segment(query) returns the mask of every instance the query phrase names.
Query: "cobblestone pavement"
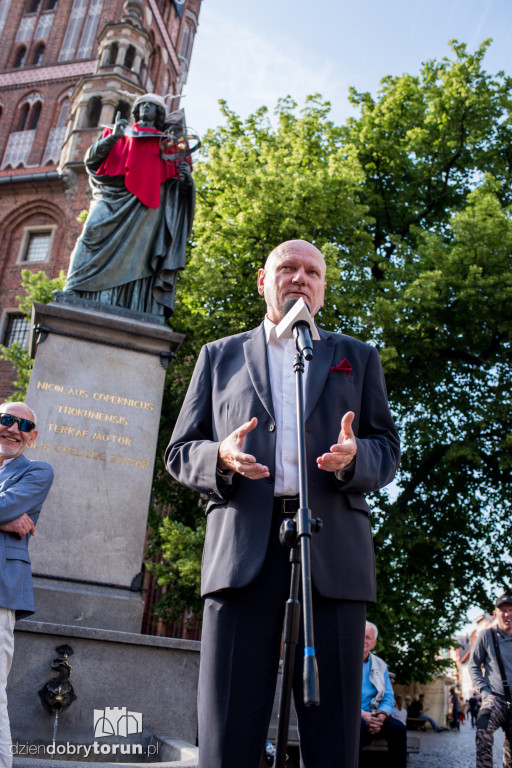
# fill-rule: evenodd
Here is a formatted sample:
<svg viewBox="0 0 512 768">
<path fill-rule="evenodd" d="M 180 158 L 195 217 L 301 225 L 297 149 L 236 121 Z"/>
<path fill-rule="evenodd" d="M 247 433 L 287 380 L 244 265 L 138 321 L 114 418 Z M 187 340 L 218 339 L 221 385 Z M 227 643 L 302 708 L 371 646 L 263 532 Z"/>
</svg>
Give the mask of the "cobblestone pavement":
<svg viewBox="0 0 512 768">
<path fill-rule="evenodd" d="M 461 727 L 459 731 L 443 731 L 437 734 L 430 729 L 423 732 L 415 733 L 410 735 L 419 735 L 421 743 L 420 753 L 410 755 L 407 768 L 475 768 L 476 763 L 475 750 L 475 731 L 467 720 Z M 502 768 L 502 759 L 503 733 L 500 728 L 495 735 L 493 757 L 493 768 Z"/>
</svg>

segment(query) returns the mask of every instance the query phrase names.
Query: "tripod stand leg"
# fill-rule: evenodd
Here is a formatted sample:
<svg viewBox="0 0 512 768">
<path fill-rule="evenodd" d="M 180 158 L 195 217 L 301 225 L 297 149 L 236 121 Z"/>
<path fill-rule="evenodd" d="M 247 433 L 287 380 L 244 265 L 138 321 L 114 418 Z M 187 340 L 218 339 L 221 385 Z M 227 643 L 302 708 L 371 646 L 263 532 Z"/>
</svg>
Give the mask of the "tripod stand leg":
<svg viewBox="0 0 512 768">
<path fill-rule="evenodd" d="M 299 550 L 299 546 L 295 545 L 291 550 L 290 557 L 292 565 L 290 584 L 290 596 L 286 603 L 284 627 L 284 645 L 282 683 L 279 707 L 275 762 L 276 768 L 285 768 L 292 693 L 292 685 L 295 656 L 299 633 L 300 619 L 300 603 L 298 599 L 301 569 Z"/>
</svg>

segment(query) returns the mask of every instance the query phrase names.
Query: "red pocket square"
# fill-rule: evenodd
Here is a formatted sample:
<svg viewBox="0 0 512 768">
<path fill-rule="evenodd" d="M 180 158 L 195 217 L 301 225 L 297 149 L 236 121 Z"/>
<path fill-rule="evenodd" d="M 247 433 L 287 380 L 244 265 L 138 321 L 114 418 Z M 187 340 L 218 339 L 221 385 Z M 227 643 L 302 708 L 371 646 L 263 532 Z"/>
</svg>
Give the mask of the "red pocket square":
<svg viewBox="0 0 512 768">
<path fill-rule="evenodd" d="M 351 374 L 352 368 L 350 363 L 347 358 L 345 358 L 336 365 L 331 367 L 330 371 L 340 372 L 348 374 Z"/>
</svg>

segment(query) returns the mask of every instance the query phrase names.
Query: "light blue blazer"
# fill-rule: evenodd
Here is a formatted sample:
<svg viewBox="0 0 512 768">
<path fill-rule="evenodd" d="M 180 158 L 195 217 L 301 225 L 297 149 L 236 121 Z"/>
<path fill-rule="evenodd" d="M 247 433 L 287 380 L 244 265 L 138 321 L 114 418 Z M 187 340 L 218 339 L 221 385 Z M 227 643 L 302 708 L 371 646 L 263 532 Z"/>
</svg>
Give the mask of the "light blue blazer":
<svg viewBox="0 0 512 768">
<path fill-rule="evenodd" d="M 39 461 L 31 461 L 21 455 L 0 467 L 0 525 L 8 523 L 26 512 L 36 525 L 42 505 L 50 489 L 53 479 L 53 469 L 49 464 Z M 22 541 L 17 534 L 0 531 L 0 606 L 16 611 L 16 618 L 24 618 L 35 611 L 31 568 L 28 550 L 29 534 Z"/>
</svg>

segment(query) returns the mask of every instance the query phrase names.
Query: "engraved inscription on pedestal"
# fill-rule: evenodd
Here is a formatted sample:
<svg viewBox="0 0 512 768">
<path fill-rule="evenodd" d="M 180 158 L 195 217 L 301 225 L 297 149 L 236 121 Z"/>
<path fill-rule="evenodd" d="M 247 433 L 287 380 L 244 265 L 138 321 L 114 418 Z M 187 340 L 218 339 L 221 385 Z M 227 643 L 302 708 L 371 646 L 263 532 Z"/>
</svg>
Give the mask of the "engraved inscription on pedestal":
<svg viewBox="0 0 512 768">
<path fill-rule="evenodd" d="M 38 415 L 38 436 L 28 456 L 48 461 L 54 468 L 55 480 L 41 515 L 31 549 L 33 572 L 39 576 L 62 579 L 66 590 L 73 582 L 106 587 L 128 588 L 140 572 L 143 556 L 147 514 L 150 498 L 165 372 L 160 356 L 154 348 L 154 337 L 148 340 L 124 332 L 134 324 L 124 320 L 110 320 L 121 332 L 116 344 L 92 340 L 98 335 L 93 328 L 84 332 L 82 311 L 58 306 L 56 321 L 66 316 L 65 331 L 58 322 L 54 332 L 51 328 L 53 317 L 46 324 L 50 331 L 38 346 L 27 399 Z M 152 333 L 151 326 L 140 324 L 149 337 Z M 78 318 L 82 324 L 73 328 L 72 321 Z M 166 329 L 159 329 L 161 334 L 174 334 Z"/>
</svg>

